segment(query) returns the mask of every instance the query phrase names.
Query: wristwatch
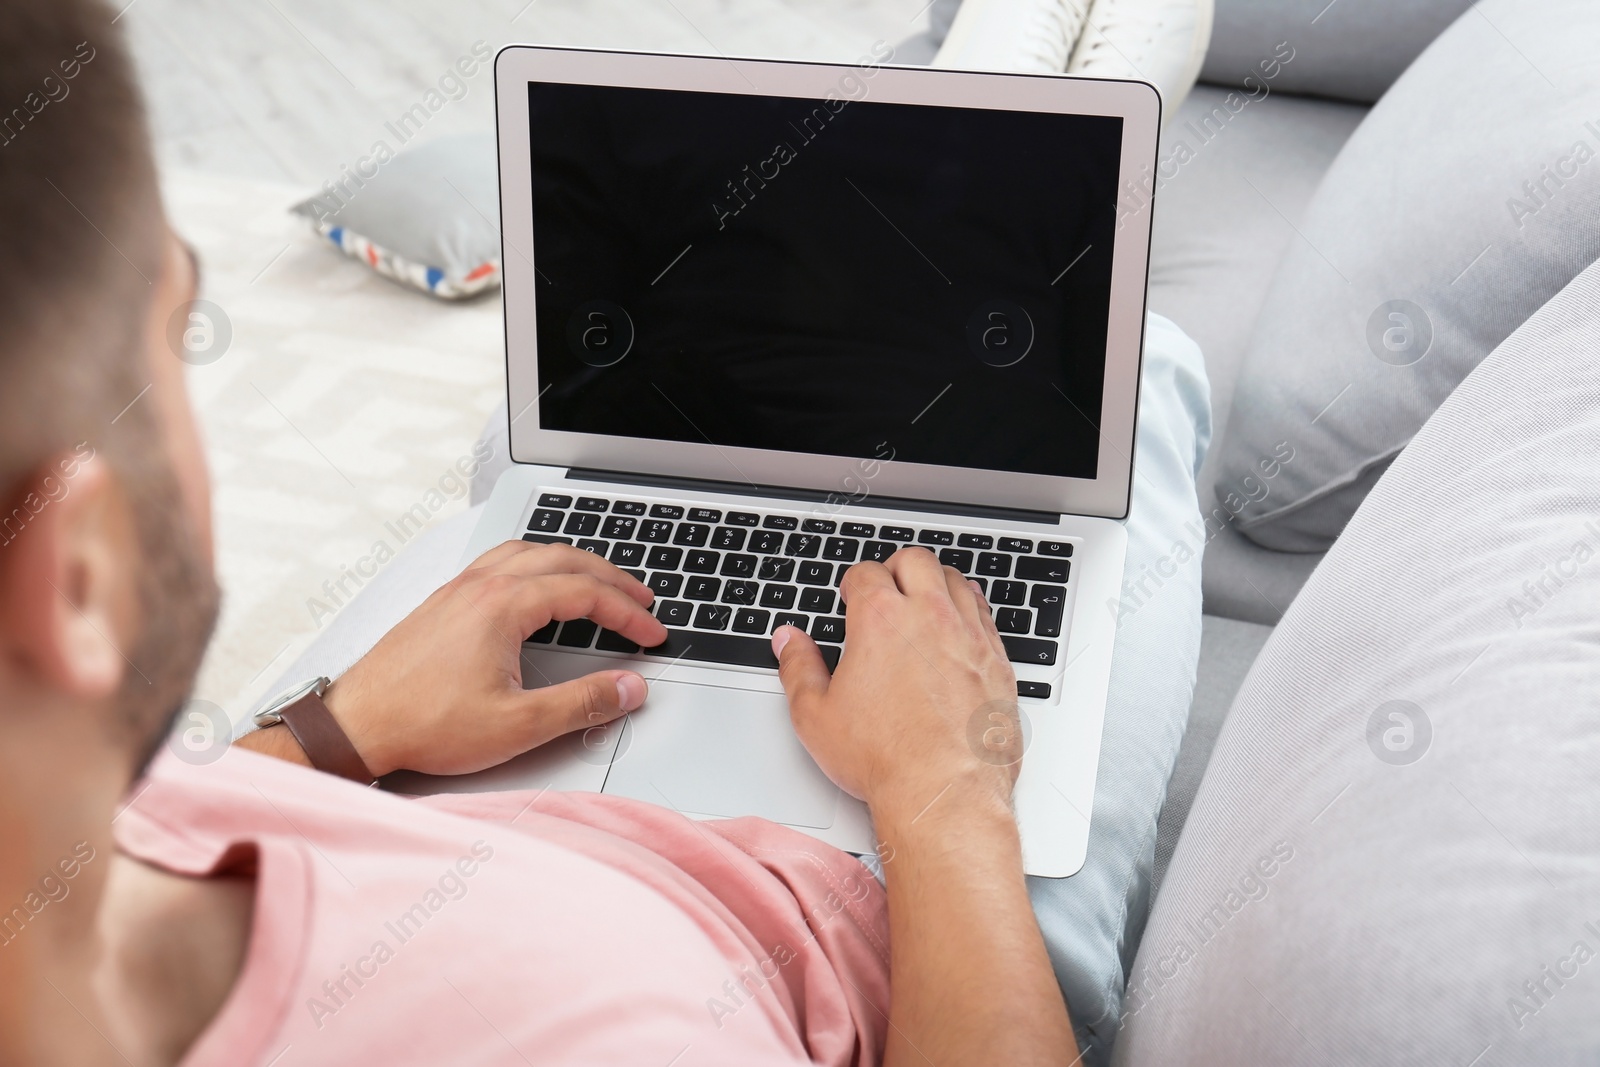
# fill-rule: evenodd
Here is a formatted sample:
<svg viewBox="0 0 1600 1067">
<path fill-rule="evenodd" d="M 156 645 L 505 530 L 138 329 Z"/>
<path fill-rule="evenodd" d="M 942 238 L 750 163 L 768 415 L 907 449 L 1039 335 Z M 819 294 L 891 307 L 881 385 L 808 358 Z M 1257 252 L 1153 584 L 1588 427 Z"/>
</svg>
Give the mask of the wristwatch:
<svg viewBox="0 0 1600 1067">
<path fill-rule="evenodd" d="M 327 677 L 319 677 L 287 691 L 254 716 L 254 725 L 264 728 L 283 723 L 296 739 L 314 768 L 366 785 L 376 784 L 374 778 L 347 735 L 334 718 L 322 698 L 331 683 Z"/>
</svg>

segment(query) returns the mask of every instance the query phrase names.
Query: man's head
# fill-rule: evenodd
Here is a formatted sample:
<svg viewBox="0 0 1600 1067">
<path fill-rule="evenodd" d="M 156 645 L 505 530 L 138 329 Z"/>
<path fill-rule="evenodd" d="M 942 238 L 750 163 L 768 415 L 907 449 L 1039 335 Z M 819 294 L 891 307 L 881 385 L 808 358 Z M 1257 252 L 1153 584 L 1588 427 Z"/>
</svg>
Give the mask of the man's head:
<svg viewBox="0 0 1600 1067">
<path fill-rule="evenodd" d="M 198 439 L 184 391 L 181 365 L 168 342 L 168 320 L 196 295 L 194 263 L 165 224 L 145 122 L 132 68 L 107 7 L 96 0 L 8 0 L 0 9 L 0 293 L 0 775 L 0 789 L 42 804 L 59 792 L 78 798 L 61 813 L 61 830 L 125 788 L 191 684 L 217 605 L 210 569 L 209 506 Z M 46 851 L 59 842 L 35 840 L 31 848 Z M 33 832 L 49 837 L 47 818 Z"/>
</svg>

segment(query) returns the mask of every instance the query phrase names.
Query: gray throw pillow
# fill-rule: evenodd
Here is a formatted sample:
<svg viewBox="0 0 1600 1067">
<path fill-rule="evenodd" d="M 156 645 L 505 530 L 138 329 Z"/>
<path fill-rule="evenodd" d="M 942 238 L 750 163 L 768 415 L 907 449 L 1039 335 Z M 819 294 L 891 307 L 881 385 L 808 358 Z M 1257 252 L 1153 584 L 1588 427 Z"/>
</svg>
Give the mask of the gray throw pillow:
<svg viewBox="0 0 1600 1067">
<path fill-rule="evenodd" d="M 1374 489 L 1268 641 L 1231 708 L 1156 901 L 1130 980 L 1115 1061 L 1124 1065 L 1321 1064 L 1588 1065 L 1600 1059 L 1600 500 L 1600 264 L 1588 269 L 1490 355 L 1437 411 Z"/>
<path fill-rule="evenodd" d="M 1383 468 L 1482 357 L 1600 254 L 1600 70 L 1594 47 L 1600 36 L 1600 5 L 1591 0 L 1483 0 L 1436 40 L 1371 111 L 1330 167 L 1281 263 L 1253 331 L 1218 458 L 1218 497 L 1245 536 L 1267 548 L 1297 552 L 1323 551 L 1333 542 Z M 1296 458 L 1269 482 L 1262 475 L 1286 447 Z"/>
<path fill-rule="evenodd" d="M 317 194 L 291 208 L 340 249 L 386 277 L 444 299 L 461 299 L 500 284 L 500 255 L 497 150 L 493 134 L 446 135 L 394 153 L 387 146 L 348 165 Z"/>
<path fill-rule="evenodd" d="M 1376 101 L 1426 46 L 1471 4 L 1469 0 L 1302 0 L 1215 0 L 1214 30 L 1200 78 L 1205 82 L 1252 89 L 1251 78 L 1260 83 L 1263 62 L 1283 59 L 1282 48 L 1293 56 L 1272 88 L 1280 91 L 1324 96 L 1368 103 Z"/>
</svg>

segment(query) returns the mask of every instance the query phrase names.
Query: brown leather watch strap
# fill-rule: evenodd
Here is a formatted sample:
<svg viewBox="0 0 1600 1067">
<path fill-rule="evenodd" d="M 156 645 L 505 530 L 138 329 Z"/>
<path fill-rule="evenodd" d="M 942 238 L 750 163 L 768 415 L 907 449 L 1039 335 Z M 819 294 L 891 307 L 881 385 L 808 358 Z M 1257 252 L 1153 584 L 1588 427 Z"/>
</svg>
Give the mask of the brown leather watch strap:
<svg viewBox="0 0 1600 1067">
<path fill-rule="evenodd" d="M 278 712 L 282 721 L 299 743 L 314 768 L 352 780 L 364 785 L 371 785 L 375 780 L 348 737 L 334 718 L 321 697 L 314 692 L 308 692 L 302 698 Z"/>
</svg>

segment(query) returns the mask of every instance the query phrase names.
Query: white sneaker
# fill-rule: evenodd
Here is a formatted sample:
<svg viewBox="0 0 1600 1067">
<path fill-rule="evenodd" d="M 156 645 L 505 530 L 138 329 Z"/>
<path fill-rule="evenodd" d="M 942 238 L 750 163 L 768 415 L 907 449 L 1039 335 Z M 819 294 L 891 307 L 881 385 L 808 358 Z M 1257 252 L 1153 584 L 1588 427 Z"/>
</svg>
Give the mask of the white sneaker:
<svg viewBox="0 0 1600 1067">
<path fill-rule="evenodd" d="M 1029 73 L 1064 73 L 1084 25 L 1090 0 L 962 0 L 947 36 L 930 66 L 941 68 Z"/>
<path fill-rule="evenodd" d="M 1169 120 L 1196 81 L 1211 38 L 1214 0 L 1092 0 L 1087 20 L 1065 70 L 1083 76 L 1111 78 L 1136 78 L 1153 83 L 1163 95 L 1163 122 Z"/>
</svg>

